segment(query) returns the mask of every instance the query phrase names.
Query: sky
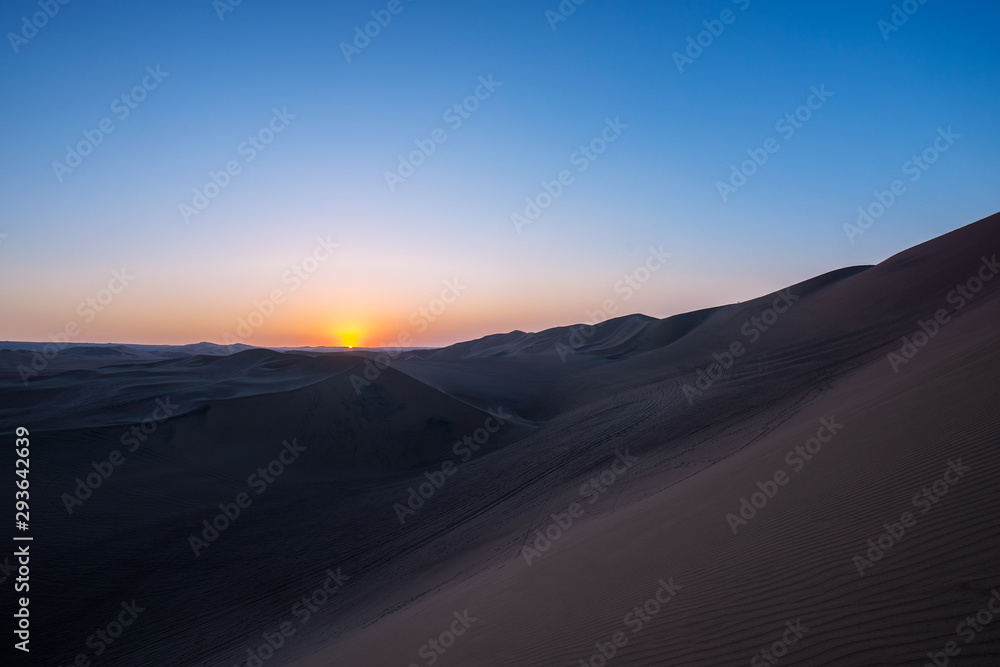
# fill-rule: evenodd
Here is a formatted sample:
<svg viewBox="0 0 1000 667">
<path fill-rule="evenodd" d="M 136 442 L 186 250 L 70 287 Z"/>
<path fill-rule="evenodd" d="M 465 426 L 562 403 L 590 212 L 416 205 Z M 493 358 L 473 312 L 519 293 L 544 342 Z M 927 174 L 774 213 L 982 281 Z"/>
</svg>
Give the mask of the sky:
<svg viewBox="0 0 1000 667">
<path fill-rule="evenodd" d="M 0 340 L 180 344 L 203 341 L 271 346 L 436 346 L 512 330 L 533 331 L 638 312 L 658 317 L 749 299 L 839 267 L 877 263 L 901 250 L 997 212 L 1000 87 L 1000 7 L 995 3 L 716 0 L 701 2 L 529 0 L 482 3 L 436 0 L 81 2 L 9 0 L 0 7 L 0 128 Z"/>
</svg>

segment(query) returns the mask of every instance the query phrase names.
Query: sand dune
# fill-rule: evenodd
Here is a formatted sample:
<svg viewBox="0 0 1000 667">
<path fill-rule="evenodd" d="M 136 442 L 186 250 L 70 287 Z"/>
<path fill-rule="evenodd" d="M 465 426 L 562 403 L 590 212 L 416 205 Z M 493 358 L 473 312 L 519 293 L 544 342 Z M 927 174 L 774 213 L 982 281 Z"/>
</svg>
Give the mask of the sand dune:
<svg viewBox="0 0 1000 667">
<path fill-rule="evenodd" d="M 1000 412 L 997 402 L 1000 214 L 907 250 L 875 266 L 843 268 L 757 299 L 659 320 L 639 315 L 533 333 L 514 331 L 435 350 L 403 350 L 374 372 L 375 351 L 344 352 L 248 350 L 226 356 L 211 348 L 76 347 L 67 349 L 24 385 L 16 370 L 38 347 L 0 344 L 0 421 L 8 429 L 30 414 L 42 496 L 37 539 L 53 565 L 36 585 L 48 615 L 37 620 L 45 660 L 67 665 L 122 602 L 135 599 L 146 611 L 101 660 L 108 665 L 244 665 L 255 652 L 264 665 L 766 665 L 867 665 L 923 665 L 954 640 L 960 665 L 996 665 L 1000 649 L 1000 617 L 970 635 L 956 626 L 985 607 L 1000 582 L 997 553 L 1000 548 Z M 117 448 L 125 461 L 69 513 L 64 496 Z M 253 501 L 196 556 L 190 539 L 242 492 Z M 300 448 L 265 487 L 255 474 L 294 443 Z M 301 598 L 321 589 L 337 573 L 336 591 L 312 610 Z M 127 433 L 144 420 L 151 431 L 131 451 Z M 283 625 L 294 631 L 274 650 L 259 650 Z"/>
</svg>

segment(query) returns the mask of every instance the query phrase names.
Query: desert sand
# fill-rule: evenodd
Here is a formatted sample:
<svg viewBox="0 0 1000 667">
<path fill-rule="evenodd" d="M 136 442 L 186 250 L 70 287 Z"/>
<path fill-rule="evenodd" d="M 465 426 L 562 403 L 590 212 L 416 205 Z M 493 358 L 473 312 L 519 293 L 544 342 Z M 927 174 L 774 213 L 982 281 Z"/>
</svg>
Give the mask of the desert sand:
<svg viewBox="0 0 1000 667">
<path fill-rule="evenodd" d="M 876 266 L 843 268 L 750 301 L 662 319 L 638 315 L 533 333 L 515 331 L 441 349 L 396 351 L 363 386 L 357 381 L 379 356 L 376 350 L 337 352 L 137 346 L 66 347 L 26 384 L 18 373 L 39 346 L 0 343 L 0 418 L 5 432 L 24 424 L 32 429 L 38 579 L 33 586 L 39 664 L 67 665 L 132 600 L 144 610 L 100 656 L 101 665 L 567 665 L 943 665 L 994 666 L 1000 663 L 1000 372 L 1000 214 L 894 255 Z M 203 524 L 239 502 L 240 493 L 252 501 L 208 542 Z M 117 450 L 122 460 L 96 488 L 74 490 Z M 271 482 L 256 471 L 283 460 Z"/>
</svg>

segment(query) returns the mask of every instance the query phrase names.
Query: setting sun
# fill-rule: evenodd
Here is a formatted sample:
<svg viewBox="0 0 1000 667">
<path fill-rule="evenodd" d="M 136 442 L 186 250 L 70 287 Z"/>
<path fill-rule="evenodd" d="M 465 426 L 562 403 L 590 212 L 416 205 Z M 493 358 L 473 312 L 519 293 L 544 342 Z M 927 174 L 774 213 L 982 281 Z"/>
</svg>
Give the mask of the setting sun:
<svg viewBox="0 0 1000 667">
<path fill-rule="evenodd" d="M 358 329 L 350 328 L 345 329 L 339 329 L 336 334 L 339 339 L 341 346 L 351 348 L 353 348 L 358 345 L 361 337 L 361 333 Z"/>
</svg>

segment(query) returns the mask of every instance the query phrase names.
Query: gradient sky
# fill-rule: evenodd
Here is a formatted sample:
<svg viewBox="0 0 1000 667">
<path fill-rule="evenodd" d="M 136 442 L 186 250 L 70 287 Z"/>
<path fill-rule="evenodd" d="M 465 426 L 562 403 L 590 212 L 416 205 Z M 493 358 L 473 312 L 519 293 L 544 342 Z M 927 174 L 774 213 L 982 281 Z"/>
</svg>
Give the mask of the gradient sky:
<svg viewBox="0 0 1000 667">
<path fill-rule="evenodd" d="M 182 343 L 223 340 L 276 289 L 284 300 L 237 339 L 255 345 L 391 345 L 405 332 L 415 345 L 440 345 L 492 333 L 578 323 L 610 298 L 618 315 L 639 311 L 657 317 L 751 298 L 835 268 L 873 262 L 997 211 L 1000 89 L 1000 5 L 929 0 L 885 39 L 878 21 L 891 21 L 893 2 L 675 2 L 588 0 L 557 24 L 558 0 L 477 3 L 435 0 L 400 0 L 401 11 L 348 63 L 341 45 L 389 4 L 388 0 L 328 2 L 246 0 L 222 13 L 223 0 L 69 2 L 27 39 L 11 39 L 39 9 L 38 1 L 10 0 L 0 8 L 3 149 L 0 158 L 0 340 L 44 340 L 75 322 L 74 342 Z M 773 136 L 781 148 L 725 202 L 716 184 Z M 510 218 L 565 169 L 574 179 L 534 222 L 518 231 Z M 393 192 L 384 175 L 439 127 L 448 138 Z M 907 190 L 852 244 L 844 230 L 896 178 Z M 232 160 L 241 170 L 207 207 L 186 222 L 178 209 Z M 115 128 L 61 182 L 52 165 L 107 118 Z M 834 94 L 787 140 L 774 123 L 806 102 L 814 85 Z M 600 135 L 609 117 L 629 126 L 581 174 L 573 153 Z M 903 166 L 949 128 L 960 137 L 913 183 Z M 456 128 L 443 115 L 490 76 L 501 84 Z M 270 123 L 275 108 L 295 116 L 251 162 L 240 145 Z M 619 282 L 646 262 L 652 246 L 672 257 L 630 296 Z M 297 288 L 287 272 L 316 250 L 318 237 L 339 245 Z M 122 118 L 120 99 L 157 67 L 169 74 Z M 679 72 L 674 56 L 705 30 L 705 21 L 721 33 Z M 135 276 L 99 313 L 79 304 L 107 297 L 114 270 Z M 443 310 L 434 301 L 456 279 L 462 289 Z M 727 9 L 731 24 L 712 24 Z M 432 322 L 420 309 L 438 310 Z"/>
</svg>

